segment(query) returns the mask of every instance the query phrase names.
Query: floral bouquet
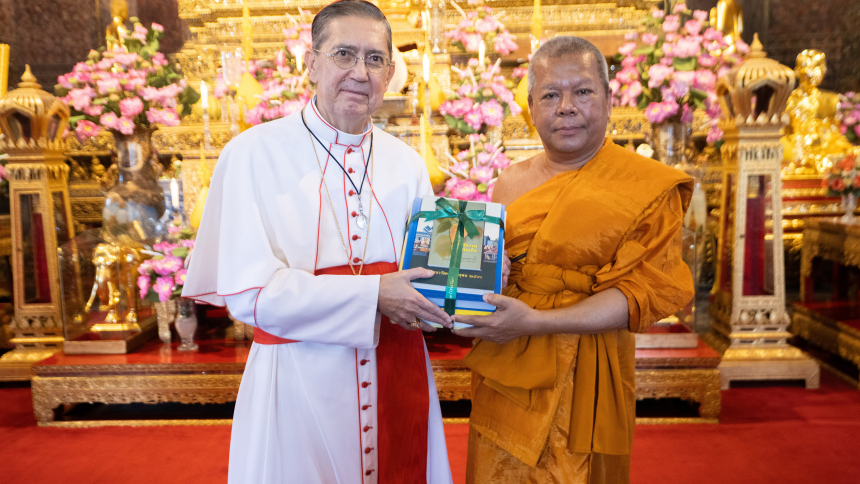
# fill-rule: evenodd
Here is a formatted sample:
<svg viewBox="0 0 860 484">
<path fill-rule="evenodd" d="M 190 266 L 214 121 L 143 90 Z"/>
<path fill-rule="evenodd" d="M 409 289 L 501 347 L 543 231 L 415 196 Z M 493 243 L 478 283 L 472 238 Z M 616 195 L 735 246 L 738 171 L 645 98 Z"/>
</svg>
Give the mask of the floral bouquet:
<svg viewBox="0 0 860 484">
<path fill-rule="evenodd" d="M 301 10 L 301 21 L 297 21 L 293 26 L 283 31 L 285 36 L 284 46 L 278 51 L 273 60 L 253 60 L 248 62 L 248 70 L 260 84 L 263 90 L 259 103 L 248 111 L 245 116 L 245 121 L 252 126 L 287 116 L 303 108 L 310 100 L 312 95 L 306 75 L 299 72 L 297 59 L 312 48 L 310 13 Z M 216 80 L 214 94 L 216 98 L 220 99 L 227 95 L 228 87 L 220 73 Z M 245 67 L 243 62 L 243 73 Z"/>
<path fill-rule="evenodd" d="M 54 93 L 71 106 L 70 126 L 74 129 L 79 140 L 96 135 L 104 128 L 126 134 L 132 134 L 137 126 L 148 127 L 154 124 L 173 126 L 180 124 L 180 117 L 191 113 L 191 106 L 198 101 L 200 94 L 186 83 L 182 76 L 173 69 L 163 54 L 158 52 L 159 40 L 163 35 L 164 28 L 155 22 L 148 30 L 133 17 L 134 30 L 123 37 L 124 46 L 118 46 L 113 50 L 91 50 L 86 61 L 76 64 L 72 72 L 59 77 Z"/>
<path fill-rule="evenodd" d="M 187 271 L 188 258 L 194 246 L 196 233 L 192 228 L 179 226 L 174 224 L 168 227 L 168 240 L 154 245 L 152 249 L 162 254 L 143 262 L 138 269 L 140 275 L 137 282 L 140 292 L 140 298 L 152 302 L 165 302 L 181 294 Z"/>
<path fill-rule="evenodd" d="M 511 161 L 499 146 L 500 142 L 495 145 L 488 144 L 484 135 L 469 134 L 470 149 L 462 151 L 452 158 L 453 163 L 450 167 L 449 178 L 445 184 L 445 188 L 437 195 L 455 199 L 488 202 L 491 200 L 494 185 L 500 172 L 509 166 Z"/>
<path fill-rule="evenodd" d="M 860 94 L 853 92 L 848 92 L 839 95 L 838 114 L 841 124 L 841 131 L 852 144 L 856 145 L 860 145 Z"/>
<path fill-rule="evenodd" d="M 522 110 L 514 101 L 514 95 L 511 90 L 514 86 L 512 82 L 507 81 L 500 73 L 499 61 L 482 71 L 477 59 L 470 59 L 468 65 L 465 69 L 451 68 L 460 75 L 460 85 L 455 93 L 448 96 L 448 100 L 440 106 L 439 111 L 444 117 L 448 125 L 466 134 L 472 134 L 486 129 L 490 126 L 501 126 L 505 118 L 511 115 L 518 115 Z M 476 78 L 473 69 L 477 65 L 480 75 L 480 82 Z"/>
<path fill-rule="evenodd" d="M 497 20 L 493 17 L 491 8 L 487 6 L 482 6 L 471 12 L 467 13 L 461 11 L 464 17 L 454 29 L 445 32 L 445 37 L 451 40 L 452 44 L 463 52 L 478 53 L 482 42 L 489 48 L 502 55 L 506 55 L 517 50 L 518 46 L 515 41 L 515 37 Z"/>
<path fill-rule="evenodd" d="M 858 160 L 856 154 L 838 155 L 838 158 L 833 160 L 832 166 L 825 173 L 826 177 L 822 181 L 822 186 L 828 190 L 828 196 L 860 195 L 860 160 Z"/>
<path fill-rule="evenodd" d="M 655 8 L 643 19 L 640 31 L 628 37 L 631 41 L 621 47 L 615 59 L 621 62 L 622 68 L 610 82 L 613 105 L 635 107 L 642 110 L 650 123 L 655 124 L 667 121 L 691 122 L 694 108 L 704 109 L 712 122 L 707 142 L 712 143 L 722 137 L 722 132 L 715 126 L 721 113 L 715 92 L 715 81 L 740 60 L 726 42 L 721 32 L 710 27 L 707 21 L 708 13 L 700 10 L 690 11 L 683 2 L 675 5 L 671 16 Z M 748 52 L 748 46 L 739 40 L 735 45 L 737 52 L 743 54 Z M 640 43 L 632 42 L 638 38 Z"/>
</svg>

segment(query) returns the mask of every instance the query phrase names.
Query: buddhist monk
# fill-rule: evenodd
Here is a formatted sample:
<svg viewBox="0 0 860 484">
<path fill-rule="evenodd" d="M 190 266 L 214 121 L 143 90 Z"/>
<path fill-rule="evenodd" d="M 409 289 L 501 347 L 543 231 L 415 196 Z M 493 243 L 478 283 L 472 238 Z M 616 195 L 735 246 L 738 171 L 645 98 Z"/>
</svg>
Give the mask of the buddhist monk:
<svg viewBox="0 0 860 484">
<path fill-rule="evenodd" d="M 606 60 L 594 45 L 578 37 L 555 37 L 538 48 L 529 65 L 528 81 L 530 114 L 546 151 L 504 170 L 495 187 L 493 201 L 507 205 L 506 246 L 513 264 L 508 285 L 502 295 L 488 295 L 485 300 L 498 308 L 491 316 L 456 315 L 454 320 L 474 326 L 454 332 L 478 340 L 465 361 L 474 373 L 467 472 L 468 483 L 628 483 L 635 413 L 634 368 L 635 332 L 643 332 L 654 322 L 674 313 L 693 297 L 692 276 L 681 258 L 681 227 L 694 185 L 688 175 L 617 146 L 605 136 L 611 110 Z"/>
</svg>

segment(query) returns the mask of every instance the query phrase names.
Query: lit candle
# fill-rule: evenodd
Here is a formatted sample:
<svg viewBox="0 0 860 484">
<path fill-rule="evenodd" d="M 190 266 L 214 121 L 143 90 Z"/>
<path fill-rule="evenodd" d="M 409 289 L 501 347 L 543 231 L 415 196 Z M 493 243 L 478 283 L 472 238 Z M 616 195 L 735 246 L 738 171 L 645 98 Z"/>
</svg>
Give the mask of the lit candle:
<svg viewBox="0 0 860 484">
<path fill-rule="evenodd" d="M 483 40 L 483 38 L 481 42 L 479 45 L 479 52 L 478 50 L 479 57 L 478 68 L 481 69 L 484 67 L 485 48 L 485 44 Z"/>
<path fill-rule="evenodd" d="M 201 104 L 204 111 L 207 110 L 209 106 L 208 101 L 208 87 L 205 81 L 201 81 Z"/>
<path fill-rule="evenodd" d="M 302 72 L 303 60 L 303 56 L 305 52 L 305 50 L 303 46 L 297 46 L 295 50 L 297 72 L 298 73 Z"/>
<path fill-rule="evenodd" d="M 171 202 L 173 207 L 175 211 L 179 212 L 179 192 L 177 179 L 173 178 L 170 183 L 171 195 Z"/>
<path fill-rule="evenodd" d="M 430 64 L 429 55 L 425 53 L 423 57 L 423 76 L 425 83 L 425 84 L 429 82 L 430 74 Z"/>
</svg>

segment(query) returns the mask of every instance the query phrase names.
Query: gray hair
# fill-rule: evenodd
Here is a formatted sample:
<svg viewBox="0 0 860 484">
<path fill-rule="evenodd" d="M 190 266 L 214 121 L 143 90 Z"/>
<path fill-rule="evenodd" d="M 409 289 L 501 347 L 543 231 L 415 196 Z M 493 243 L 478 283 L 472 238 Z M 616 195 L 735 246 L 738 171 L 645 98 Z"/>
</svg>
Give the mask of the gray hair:
<svg viewBox="0 0 860 484">
<path fill-rule="evenodd" d="M 328 5 L 318 12 L 314 18 L 312 24 L 312 47 L 316 50 L 321 50 L 322 45 L 327 41 L 330 32 L 328 28 L 330 23 L 337 18 L 356 16 L 378 21 L 384 24 L 387 34 L 387 42 L 389 57 L 390 59 L 393 54 L 392 32 L 389 22 L 383 13 L 378 7 L 371 3 L 363 0 L 339 0 Z"/>
<path fill-rule="evenodd" d="M 528 66 L 528 93 L 530 97 L 533 88 L 536 82 L 533 66 L 539 61 L 545 58 L 550 59 L 554 59 L 568 55 L 590 53 L 594 56 L 598 64 L 598 70 L 601 77 L 601 82 L 608 98 L 610 92 L 608 67 L 606 59 L 596 46 L 587 40 L 583 38 L 572 36 L 557 36 L 542 44 L 533 55 Z"/>
</svg>

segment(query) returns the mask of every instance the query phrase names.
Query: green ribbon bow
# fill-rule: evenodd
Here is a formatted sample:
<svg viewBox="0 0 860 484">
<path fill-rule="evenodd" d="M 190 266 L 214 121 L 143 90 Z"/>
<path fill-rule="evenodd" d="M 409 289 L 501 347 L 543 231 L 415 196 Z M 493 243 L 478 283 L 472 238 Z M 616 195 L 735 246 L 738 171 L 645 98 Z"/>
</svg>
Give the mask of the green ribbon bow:
<svg viewBox="0 0 860 484">
<path fill-rule="evenodd" d="M 436 201 L 436 211 L 421 211 L 415 214 L 409 219 L 407 227 L 420 218 L 430 221 L 452 218 L 456 219 L 457 229 L 453 243 L 446 285 L 444 310 L 451 316 L 455 313 L 457 290 L 465 232 L 471 237 L 477 237 L 479 233 L 474 222 L 479 221 L 494 223 L 504 230 L 504 224 L 500 217 L 487 216 L 485 210 L 466 210 L 467 201 L 459 200 L 456 206 L 447 199 L 440 197 Z"/>
</svg>

